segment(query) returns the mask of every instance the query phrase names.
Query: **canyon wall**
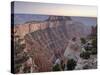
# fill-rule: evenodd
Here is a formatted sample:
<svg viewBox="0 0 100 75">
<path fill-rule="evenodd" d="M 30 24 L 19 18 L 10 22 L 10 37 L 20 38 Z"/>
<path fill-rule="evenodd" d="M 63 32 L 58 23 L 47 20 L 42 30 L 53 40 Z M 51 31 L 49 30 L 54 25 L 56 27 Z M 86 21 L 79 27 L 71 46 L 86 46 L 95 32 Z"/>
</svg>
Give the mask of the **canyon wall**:
<svg viewBox="0 0 100 75">
<path fill-rule="evenodd" d="M 84 24 L 83 24 L 79 22 L 75 22 L 69 17 L 54 16 L 50 16 L 48 19 L 42 22 L 37 23 L 33 22 L 27 23 L 20 25 L 16 25 L 14 29 L 16 33 L 17 34 L 22 38 L 24 39 L 24 43 L 26 44 L 26 51 L 32 55 L 33 55 L 32 58 L 34 60 L 35 66 L 36 64 L 39 72 L 48 71 L 52 71 L 52 69 L 53 65 L 57 58 L 58 58 L 62 59 L 66 48 L 68 44 L 68 41 L 74 38 L 75 37 L 76 39 L 80 39 L 80 37 L 86 36 L 84 32 L 85 28 Z"/>
</svg>

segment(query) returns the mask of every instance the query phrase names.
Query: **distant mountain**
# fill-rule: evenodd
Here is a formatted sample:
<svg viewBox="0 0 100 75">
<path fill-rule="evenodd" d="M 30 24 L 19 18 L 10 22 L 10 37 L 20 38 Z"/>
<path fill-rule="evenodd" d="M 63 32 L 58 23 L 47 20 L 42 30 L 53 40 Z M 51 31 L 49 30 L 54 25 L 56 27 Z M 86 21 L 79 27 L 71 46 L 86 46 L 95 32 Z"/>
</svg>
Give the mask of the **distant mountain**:
<svg viewBox="0 0 100 75">
<path fill-rule="evenodd" d="M 22 24 L 29 21 L 42 21 L 47 19 L 49 17 L 46 15 L 47 16 L 43 15 L 39 15 L 33 14 L 35 15 L 31 14 L 11 14 L 15 16 L 13 17 L 14 19 L 14 24 Z"/>
<path fill-rule="evenodd" d="M 51 15 L 46 15 L 32 14 L 11 14 L 12 18 L 14 21 L 14 25 L 18 24 L 22 24 L 29 21 L 29 22 L 32 21 L 42 21 L 50 19 L 48 17 Z M 88 26 L 89 25 L 90 26 L 94 26 L 96 24 L 97 20 L 97 18 L 95 17 L 81 17 L 77 16 L 79 17 L 70 16 L 69 19 L 71 18 L 72 20 L 77 21 L 83 23 Z M 59 16 L 59 17 L 63 17 L 62 16 Z M 67 16 L 63 16 L 64 17 L 65 17 Z M 68 18 L 68 16 L 66 17 Z M 13 22 L 13 21 L 12 20 L 12 22 Z"/>
</svg>

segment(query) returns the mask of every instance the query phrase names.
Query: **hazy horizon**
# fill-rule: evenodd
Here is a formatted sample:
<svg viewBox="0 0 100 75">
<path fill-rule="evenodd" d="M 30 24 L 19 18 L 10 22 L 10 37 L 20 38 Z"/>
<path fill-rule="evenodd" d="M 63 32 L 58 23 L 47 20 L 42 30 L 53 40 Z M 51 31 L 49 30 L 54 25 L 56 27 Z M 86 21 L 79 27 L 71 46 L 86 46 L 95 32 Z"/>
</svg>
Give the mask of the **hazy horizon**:
<svg viewBox="0 0 100 75">
<path fill-rule="evenodd" d="M 44 15 L 30 14 L 14 14 L 14 24 L 22 24 L 26 22 L 33 21 L 43 21 L 47 19 L 49 19 L 47 18 L 51 15 Z M 89 26 L 94 25 L 96 25 L 97 21 L 97 18 L 95 17 L 82 17 L 76 16 L 78 17 L 72 16 L 70 16 L 73 21 L 81 22 L 82 23 L 86 25 L 91 25 Z"/>
</svg>

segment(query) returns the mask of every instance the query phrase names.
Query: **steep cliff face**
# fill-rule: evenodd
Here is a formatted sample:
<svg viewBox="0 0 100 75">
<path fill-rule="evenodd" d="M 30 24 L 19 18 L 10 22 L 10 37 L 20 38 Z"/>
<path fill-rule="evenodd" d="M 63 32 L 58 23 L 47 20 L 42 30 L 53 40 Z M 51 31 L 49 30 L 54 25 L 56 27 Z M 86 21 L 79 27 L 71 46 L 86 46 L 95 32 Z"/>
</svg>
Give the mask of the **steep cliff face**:
<svg viewBox="0 0 100 75">
<path fill-rule="evenodd" d="M 37 31 L 38 30 L 47 28 L 47 22 L 40 23 L 42 22 L 38 23 L 32 23 L 34 22 L 30 23 L 27 23 L 19 25 L 15 25 L 14 30 L 17 31 L 17 34 L 21 35 L 19 36 L 23 38 L 25 35 L 31 32 Z"/>
<path fill-rule="evenodd" d="M 31 56 L 32 54 L 32 59 L 34 60 L 34 64 L 37 65 L 37 69 L 39 72 L 46 71 L 52 71 L 52 68 L 54 63 L 57 58 L 62 58 L 64 54 L 66 48 L 68 44 L 68 40 L 72 39 L 74 37 L 79 38 L 84 36 L 85 35 L 84 31 L 84 27 L 85 28 L 83 24 L 78 22 L 74 22 L 70 17 L 52 16 L 51 15 L 48 19 L 42 22 L 36 23 L 33 22 L 27 23 L 23 25 L 16 25 L 14 29 L 16 32 L 17 30 L 17 35 L 18 33 L 20 37 L 24 38 L 24 42 L 26 45 L 26 49 L 25 49 Z"/>
</svg>

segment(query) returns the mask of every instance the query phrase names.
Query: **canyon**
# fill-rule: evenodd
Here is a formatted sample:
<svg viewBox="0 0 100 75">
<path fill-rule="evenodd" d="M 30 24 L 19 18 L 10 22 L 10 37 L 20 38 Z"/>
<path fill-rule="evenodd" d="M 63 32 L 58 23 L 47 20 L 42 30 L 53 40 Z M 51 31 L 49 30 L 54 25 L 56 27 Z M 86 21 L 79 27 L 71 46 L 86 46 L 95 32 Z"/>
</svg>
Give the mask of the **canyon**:
<svg viewBox="0 0 100 75">
<path fill-rule="evenodd" d="M 79 41 L 80 43 L 80 38 L 82 37 L 86 37 L 89 32 L 86 33 L 86 27 L 83 23 L 74 21 L 70 18 L 72 17 L 64 16 L 49 16 L 49 18 L 44 21 L 40 21 L 36 22 L 36 21 L 27 22 L 23 24 L 15 25 L 14 28 L 14 32 L 17 32 L 13 34 L 15 35 L 19 35 L 20 39 L 24 39 L 23 42 L 24 43 L 26 44 L 26 48 L 23 50 L 26 52 L 30 55 L 32 55 L 31 58 L 33 59 L 30 61 L 35 63 L 30 66 L 35 65 L 36 65 L 36 69 L 32 71 L 35 72 L 33 71 L 43 72 L 52 71 L 52 68 L 55 62 L 58 58 L 60 59 L 64 59 L 66 55 L 65 51 L 68 46 L 69 40 L 73 40 L 71 39 L 76 38 L 77 41 L 80 45 Z M 79 49 L 76 48 L 75 52 L 77 53 L 81 52 L 79 51 L 80 47 L 77 48 Z"/>
</svg>

